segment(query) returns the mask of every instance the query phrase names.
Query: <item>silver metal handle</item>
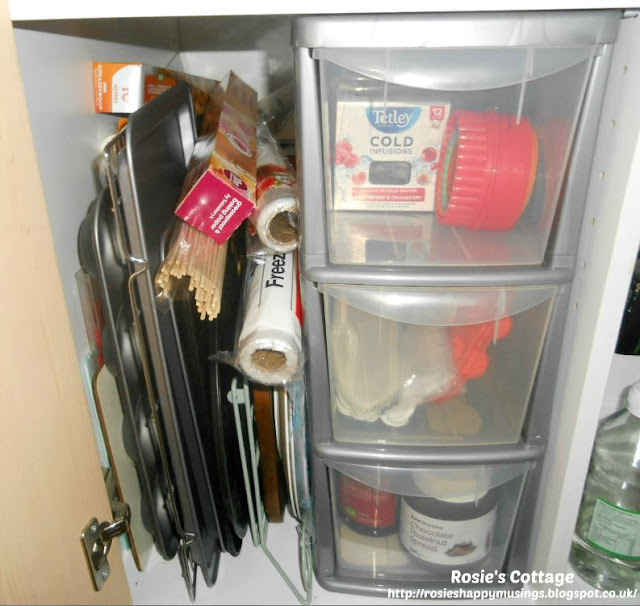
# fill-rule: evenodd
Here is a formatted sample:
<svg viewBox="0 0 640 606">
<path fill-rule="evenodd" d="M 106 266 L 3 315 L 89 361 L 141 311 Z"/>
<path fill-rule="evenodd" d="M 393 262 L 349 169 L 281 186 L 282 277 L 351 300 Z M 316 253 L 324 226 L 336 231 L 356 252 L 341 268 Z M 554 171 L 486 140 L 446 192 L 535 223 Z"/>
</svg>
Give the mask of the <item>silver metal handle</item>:
<svg viewBox="0 0 640 606">
<path fill-rule="evenodd" d="M 110 566 L 107 558 L 110 551 L 113 539 L 128 533 L 131 517 L 129 504 L 113 500 L 112 505 L 113 520 L 111 522 L 105 521 L 100 524 L 96 518 L 92 518 L 85 527 L 82 534 L 82 540 L 96 591 L 99 591 L 110 576 Z"/>
<path fill-rule="evenodd" d="M 112 510 L 114 517 L 112 522 L 105 522 L 101 523 L 99 528 L 100 532 L 100 540 L 104 543 L 110 544 L 113 539 L 122 535 L 128 532 L 131 516 L 129 504 L 122 502 L 116 501 L 112 503 Z"/>
</svg>

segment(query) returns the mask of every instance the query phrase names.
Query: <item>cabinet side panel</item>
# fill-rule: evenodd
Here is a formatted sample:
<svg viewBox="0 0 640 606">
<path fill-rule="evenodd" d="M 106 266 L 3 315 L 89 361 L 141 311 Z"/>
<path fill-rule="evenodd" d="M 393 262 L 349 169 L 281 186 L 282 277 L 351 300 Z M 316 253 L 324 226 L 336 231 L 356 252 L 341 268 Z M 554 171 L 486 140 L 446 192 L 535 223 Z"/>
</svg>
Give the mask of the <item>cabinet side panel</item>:
<svg viewBox="0 0 640 606">
<path fill-rule="evenodd" d="M 5 0 L 0 0 L 0 72 L 3 76 L 0 98 L 0 222 L 4 229 L 0 244 L 0 267 L 4 280 L 0 310 L 0 399 L 4 413 L 0 429 L 0 476 L 3 482 L 3 496 L 0 506 L 0 546 L 0 601 L 8 603 L 121 603 L 131 601 L 118 545 L 114 544 L 109 557 L 112 568 L 111 577 L 101 593 L 94 592 L 80 538 L 83 527 L 94 515 L 102 521 L 111 517 L 76 358 L 34 151 L 11 26 Z"/>
<path fill-rule="evenodd" d="M 175 51 L 152 49 L 35 31 L 16 29 L 15 34 L 30 120 L 55 248 L 80 363 L 87 353 L 86 334 L 74 274 L 79 268 L 76 239 L 79 226 L 92 199 L 96 196 L 99 186 L 97 179 L 96 165 L 103 141 L 114 132 L 117 119 L 111 116 L 94 114 L 93 93 L 92 60 L 138 62 L 163 66 L 169 63 Z"/>
</svg>

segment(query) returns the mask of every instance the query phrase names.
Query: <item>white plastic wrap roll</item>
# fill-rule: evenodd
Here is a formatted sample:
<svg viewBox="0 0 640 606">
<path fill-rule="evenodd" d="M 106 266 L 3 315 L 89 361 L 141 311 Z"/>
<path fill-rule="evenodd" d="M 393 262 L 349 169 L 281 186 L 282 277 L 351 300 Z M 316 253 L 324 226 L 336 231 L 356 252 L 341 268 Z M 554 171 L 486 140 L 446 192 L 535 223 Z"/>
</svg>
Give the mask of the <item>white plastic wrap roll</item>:
<svg viewBox="0 0 640 606">
<path fill-rule="evenodd" d="M 282 154 L 277 144 L 264 124 L 258 124 L 258 160 L 257 164 L 258 178 L 256 193 L 256 208 L 252 214 L 251 219 L 260 240 L 270 251 L 285 253 L 295 250 L 298 246 L 298 227 L 299 207 L 295 176 L 289 163 Z"/>
<path fill-rule="evenodd" d="M 300 372 L 304 363 L 301 340 L 301 329 L 298 312 L 297 267 L 295 253 L 266 255 L 264 262 L 252 265 L 247 292 L 244 320 L 238 344 L 236 363 L 248 378 L 266 385 L 285 384 Z"/>
</svg>

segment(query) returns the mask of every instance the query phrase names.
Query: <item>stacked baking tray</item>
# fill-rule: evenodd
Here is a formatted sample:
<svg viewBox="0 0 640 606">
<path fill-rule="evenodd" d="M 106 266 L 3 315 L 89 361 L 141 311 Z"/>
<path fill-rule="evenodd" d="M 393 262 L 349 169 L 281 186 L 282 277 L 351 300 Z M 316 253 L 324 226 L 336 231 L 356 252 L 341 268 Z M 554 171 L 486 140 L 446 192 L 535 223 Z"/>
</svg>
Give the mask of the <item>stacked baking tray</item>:
<svg viewBox="0 0 640 606">
<path fill-rule="evenodd" d="M 450 585 L 453 571 L 526 569 L 528 540 L 549 423 L 554 382 L 575 259 L 584 194 L 611 48 L 617 34 L 619 13 L 606 12 L 322 17 L 300 17 L 294 24 L 298 120 L 298 164 L 302 189 L 302 266 L 312 434 L 316 577 L 325 588 L 359 593 L 384 592 L 388 589 Z"/>
<path fill-rule="evenodd" d="M 153 279 L 168 245 L 169 228 L 196 138 L 192 102 L 187 84 L 179 84 L 131 115 L 126 128 L 105 147 L 105 157 L 109 185 L 93 203 L 79 233 L 79 255 L 83 267 L 96 282 L 104 318 L 102 335 L 104 362 L 117 381 L 124 416 L 122 431 L 126 450 L 135 463 L 141 487 L 141 519 L 163 557 L 170 560 L 178 553 L 192 600 L 195 594 L 196 569 L 200 569 L 207 586 L 215 583 L 221 551 L 237 555 L 248 526 L 248 511 L 240 461 L 228 453 L 238 452 L 237 434 L 227 398 L 236 373 L 208 359 L 212 353 L 233 347 L 235 315 L 239 302 L 245 256 L 242 233 L 230 240 L 225 277 L 225 300 L 221 313 L 215 322 L 201 322 L 196 315 L 194 301 L 186 286 L 178 288 L 172 300 L 159 303 L 154 296 Z"/>
</svg>

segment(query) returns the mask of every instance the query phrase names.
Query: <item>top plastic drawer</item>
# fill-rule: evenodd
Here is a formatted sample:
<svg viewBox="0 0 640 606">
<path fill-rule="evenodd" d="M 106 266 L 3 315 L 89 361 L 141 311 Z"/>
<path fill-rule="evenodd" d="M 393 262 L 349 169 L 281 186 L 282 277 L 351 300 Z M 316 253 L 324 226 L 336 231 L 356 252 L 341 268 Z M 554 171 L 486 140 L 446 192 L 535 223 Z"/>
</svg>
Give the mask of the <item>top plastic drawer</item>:
<svg viewBox="0 0 640 606">
<path fill-rule="evenodd" d="M 326 243 L 330 263 L 342 264 L 430 266 L 489 265 L 536 265 L 543 261 L 552 230 L 570 152 L 593 64 L 602 44 L 615 38 L 619 14 L 607 12 L 572 16 L 536 15 L 450 17 L 423 15 L 397 18 L 303 19 L 296 29 L 298 46 L 310 45 L 312 60 L 318 64 L 326 214 Z"/>
</svg>

